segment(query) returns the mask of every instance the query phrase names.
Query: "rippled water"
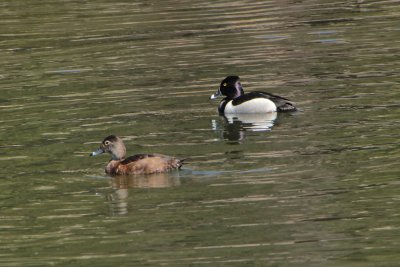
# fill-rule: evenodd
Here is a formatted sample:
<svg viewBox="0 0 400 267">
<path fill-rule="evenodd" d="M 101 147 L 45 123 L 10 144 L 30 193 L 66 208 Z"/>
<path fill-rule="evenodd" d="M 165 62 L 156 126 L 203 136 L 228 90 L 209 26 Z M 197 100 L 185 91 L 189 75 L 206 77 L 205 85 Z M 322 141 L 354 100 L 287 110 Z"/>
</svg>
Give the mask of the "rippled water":
<svg viewBox="0 0 400 267">
<path fill-rule="evenodd" d="M 1 138 L 0 151 L 0 266 L 198 266 L 397 266 L 399 261 L 399 135 L 400 7 L 400 1 L 294 1 L 7 1 L 0 2 L 0 134 Z M 208 99 L 228 74 L 240 74 L 245 91 L 264 90 L 287 97 L 297 102 L 300 112 L 265 118 L 253 117 L 219 117 L 216 111 L 218 104 Z M 109 134 L 121 135 L 130 153 L 156 152 L 188 158 L 189 163 L 179 172 L 150 176 L 110 178 L 103 173 L 108 157 L 88 158 L 89 153 Z"/>
</svg>

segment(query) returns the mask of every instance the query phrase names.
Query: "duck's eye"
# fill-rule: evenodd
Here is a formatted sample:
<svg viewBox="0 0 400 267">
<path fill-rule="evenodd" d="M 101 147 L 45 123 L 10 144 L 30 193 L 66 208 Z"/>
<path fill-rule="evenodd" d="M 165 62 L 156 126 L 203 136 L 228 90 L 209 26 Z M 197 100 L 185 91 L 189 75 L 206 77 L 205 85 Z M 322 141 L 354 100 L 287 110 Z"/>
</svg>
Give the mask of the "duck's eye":
<svg viewBox="0 0 400 267">
<path fill-rule="evenodd" d="M 223 86 L 226 87 L 227 85 L 227 83 L 223 83 Z"/>
<path fill-rule="evenodd" d="M 107 141 L 104 142 L 104 145 L 108 146 L 109 144 L 110 146 L 111 142 L 107 140 Z"/>
</svg>

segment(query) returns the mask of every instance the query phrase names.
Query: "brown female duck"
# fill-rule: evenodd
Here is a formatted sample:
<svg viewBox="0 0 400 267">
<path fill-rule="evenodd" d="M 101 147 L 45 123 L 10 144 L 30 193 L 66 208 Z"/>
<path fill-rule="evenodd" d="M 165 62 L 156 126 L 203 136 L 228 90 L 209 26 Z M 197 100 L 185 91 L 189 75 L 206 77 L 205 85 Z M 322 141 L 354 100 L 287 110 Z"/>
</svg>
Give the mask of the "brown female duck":
<svg viewBox="0 0 400 267">
<path fill-rule="evenodd" d="M 161 173 L 180 168 L 183 164 L 183 160 L 178 159 L 164 155 L 158 154 L 139 154 L 132 156 L 126 158 L 126 148 L 121 138 L 114 135 L 110 135 L 105 138 L 98 149 L 90 154 L 90 156 L 95 156 L 107 152 L 113 156 L 107 165 L 105 171 L 107 174 L 114 175 L 145 174 Z"/>
</svg>

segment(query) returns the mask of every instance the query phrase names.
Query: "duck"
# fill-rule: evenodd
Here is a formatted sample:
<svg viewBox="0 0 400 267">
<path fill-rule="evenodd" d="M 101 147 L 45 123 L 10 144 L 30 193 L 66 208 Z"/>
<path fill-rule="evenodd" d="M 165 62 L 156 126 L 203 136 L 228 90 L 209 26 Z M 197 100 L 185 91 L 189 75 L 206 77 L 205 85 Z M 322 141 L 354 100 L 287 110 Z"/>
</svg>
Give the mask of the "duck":
<svg viewBox="0 0 400 267">
<path fill-rule="evenodd" d="M 235 114 L 258 113 L 283 112 L 291 112 L 297 110 L 295 103 L 286 98 L 280 96 L 265 92 L 256 91 L 245 93 L 240 81 L 240 76 L 231 75 L 222 80 L 219 90 L 215 94 L 211 95 L 210 99 L 215 99 L 221 96 L 224 96 L 219 105 L 218 110 L 220 114 Z"/>
<path fill-rule="evenodd" d="M 96 156 L 105 153 L 111 154 L 111 159 L 105 169 L 106 173 L 113 176 L 120 175 L 152 174 L 159 173 L 163 173 L 174 170 L 180 169 L 184 163 L 184 159 L 180 159 L 160 154 L 137 154 L 132 156 L 126 157 L 126 148 L 123 141 L 120 137 L 114 135 L 110 135 L 105 137 L 99 148 L 90 154 L 90 156 Z"/>
</svg>

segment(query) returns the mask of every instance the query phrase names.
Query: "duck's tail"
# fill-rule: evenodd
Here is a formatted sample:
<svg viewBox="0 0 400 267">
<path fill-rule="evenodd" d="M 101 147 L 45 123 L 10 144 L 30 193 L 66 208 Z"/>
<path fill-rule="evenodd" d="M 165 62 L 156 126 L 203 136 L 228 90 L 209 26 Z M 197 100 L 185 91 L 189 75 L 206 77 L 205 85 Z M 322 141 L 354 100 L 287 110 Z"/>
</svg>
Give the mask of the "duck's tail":
<svg viewBox="0 0 400 267">
<path fill-rule="evenodd" d="M 286 103 L 282 105 L 277 107 L 278 109 L 278 111 L 283 112 L 292 112 L 297 111 L 297 109 L 293 102 L 286 102 Z"/>
<path fill-rule="evenodd" d="M 188 158 L 183 158 L 185 159 L 177 159 L 177 169 L 180 169 L 184 164 L 188 164 L 187 163 Z"/>
</svg>

